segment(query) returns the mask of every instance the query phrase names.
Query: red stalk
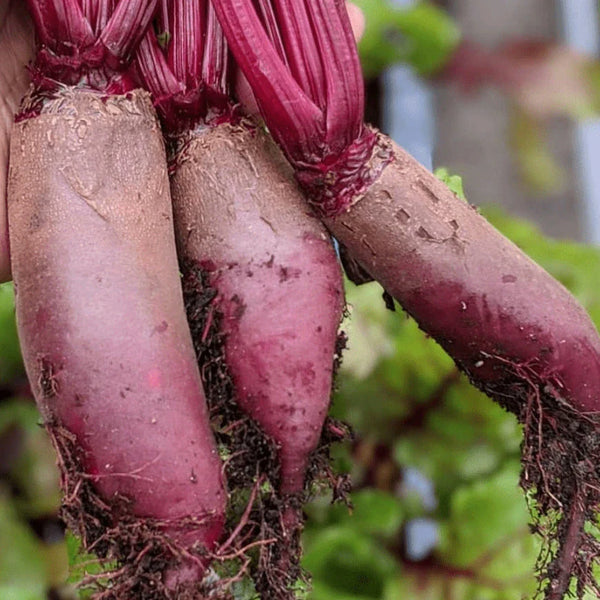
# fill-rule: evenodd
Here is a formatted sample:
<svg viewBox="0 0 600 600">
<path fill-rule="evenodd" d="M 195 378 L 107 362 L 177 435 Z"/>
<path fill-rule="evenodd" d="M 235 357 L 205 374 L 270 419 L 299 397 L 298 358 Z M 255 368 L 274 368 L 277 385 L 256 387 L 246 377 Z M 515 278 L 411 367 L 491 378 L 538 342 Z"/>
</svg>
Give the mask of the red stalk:
<svg viewBox="0 0 600 600">
<path fill-rule="evenodd" d="M 278 24 L 284 50 L 289 60 L 288 67 L 295 80 L 299 83 L 304 91 L 318 107 L 324 107 L 326 100 L 326 89 L 322 82 L 320 58 L 318 48 L 315 41 L 306 29 L 309 19 L 306 8 L 302 2 L 289 2 L 285 1 L 277 5 Z"/>
<path fill-rule="evenodd" d="M 66 51 L 69 46 L 81 47 L 93 44 L 94 36 L 88 22 L 85 18 L 78 3 L 72 0 L 26 0 L 33 19 L 40 44 L 47 46 L 58 53 Z"/>
<path fill-rule="evenodd" d="M 170 68 L 157 40 L 156 36 L 151 29 L 139 44 L 136 60 L 136 66 L 141 75 L 146 88 L 153 94 L 155 102 L 160 109 L 163 105 L 163 101 L 166 101 L 173 96 L 183 93 L 185 89 L 184 85 L 178 81 Z"/>
<path fill-rule="evenodd" d="M 101 34 L 96 44 L 104 46 L 120 63 L 120 67 L 125 67 L 133 57 L 132 55 L 144 34 L 155 12 L 157 0 L 121 0 L 117 4 L 111 17 Z"/>
<path fill-rule="evenodd" d="M 212 2 L 231 49 L 256 95 L 259 104 L 268 107 L 268 111 L 260 111 L 268 115 L 268 125 L 273 136 L 282 146 L 290 159 L 319 155 L 323 130 L 323 114 L 290 73 L 270 41 L 250 0 L 227 0 L 223 2 L 217 0 Z"/>
<path fill-rule="evenodd" d="M 168 63 L 175 77 L 189 88 L 198 86 L 201 80 L 202 68 L 202 46 L 198 41 L 197 36 L 204 30 L 203 19 L 205 8 L 205 2 L 196 1 L 179 2 L 171 0 L 168 4 L 169 24 L 168 32 L 171 37 L 171 43 L 169 44 Z"/>
<path fill-rule="evenodd" d="M 296 170 L 296 177 L 320 212 L 326 215 L 339 214 L 367 189 L 391 159 L 390 155 L 382 156 L 376 169 L 369 163 L 375 144 L 375 135 L 363 124 L 364 96 L 359 60 L 344 2 L 336 0 L 282 0 L 271 7 L 270 0 L 259 0 L 264 26 L 250 0 L 212 0 L 214 6 L 235 58 L 251 86 L 266 124 Z"/>
<path fill-rule="evenodd" d="M 229 97 L 228 74 L 229 52 L 227 44 L 220 25 L 211 4 L 209 2 L 206 21 L 204 54 L 202 65 L 202 74 L 201 79 L 209 92 L 211 91 L 224 97 Z"/>
<path fill-rule="evenodd" d="M 289 68 L 289 64 L 287 60 L 282 38 L 272 4 L 267 0 L 256 0 L 255 2 L 257 10 L 260 12 L 260 16 L 268 36 L 271 40 L 279 56 L 286 66 Z"/>
<path fill-rule="evenodd" d="M 318 118 L 325 121 L 326 131 L 327 152 L 339 152 L 361 135 L 364 103 L 361 69 L 350 24 L 344 2 L 323 2 L 319 0 L 282 0 L 274 5 L 270 0 L 257 0 L 263 20 L 263 26 L 250 0 L 212 0 L 236 59 L 255 92 L 258 101 L 265 104 L 265 117 L 277 125 L 277 116 L 273 117 L 273 99 L 268 88 L 262 86 L 261 72 L 278 81 L 272 84 L 298 93 L 298 86 L 302 91 L 302 101 L 310 101 L 321 114 Z M 303 107 L 293 101 L 294 118 L 301 119 Z M 281 142 L 284 146 L 293 144 L 289 133 Z M 296 161 L 306 159 L 306 155 L 296 155 L 286 149 Z"/>
<path fill-rule="evenodd" d="M 228 76 L 229 51 L 223 33 L 211 5 L 205 0 L 194 2 L 184 2 L 180 0 L 167 0 L 167 15 L 160 15 L 165 26 L 165 32 L 169 38 L 168 50 L 164 51 L 153 31 L 149 31 L 139 46 L 136 63 L 139 76 L 143 84 L 154 96 L 156 106 L 168 132 L 175 133 L 193 128 L 199 124 L 212 124 L 231 119 L 234 110 L 229 98 Z"/>
<path fill-rule="evenodd" d="M 80 3 L 75 0 L 27 0 L 34 22 L 40 47 L 32 71 L 32 77 L 39 90 L 52 91 L 60 84 L 77 85 L 83 83 L 92 88 L 111 93 L 131 89 L 133 85 L 124 74 L 132 54 L 145 31 L 155 11 L 157 0 L 84 0 Z"/>
<path fill-rule="evenodd" d="M 323 77 L 327 86 L 327 101 L 325 107 L 327 122 L 327 142 L 333 152 L 340 152 L 359 137 L 363 128 L 364 94 L 361 69 L 354 39 L 348 18 L 344 2 L 323 2 L 319 0 L 307 0 L 312 27 L 318 46 L 323 72 Z"/>
<path fill-rule="evenodd" d="M 99 2 L 98 0 L 82 0 L 82 10 L 84 15 L 90 24 L 96 37 L 106 26 L 111 13 L 114 9 L 114 0 L 103 1 Z"/>
</svg>

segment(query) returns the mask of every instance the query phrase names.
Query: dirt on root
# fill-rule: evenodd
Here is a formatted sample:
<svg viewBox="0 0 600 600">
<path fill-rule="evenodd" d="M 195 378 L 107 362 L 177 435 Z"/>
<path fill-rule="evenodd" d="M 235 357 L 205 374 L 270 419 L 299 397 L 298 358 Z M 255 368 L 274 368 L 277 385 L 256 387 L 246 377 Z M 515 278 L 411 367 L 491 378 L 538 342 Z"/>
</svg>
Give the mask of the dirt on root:
<svg viewBox="0 0 600 600">
<path fill-rule="evenodd" d="M 220 325 L 222 318 L 217 306 L 217 291 L 210 286 L 209 275 L 198 263 L 189 262 L 181 264 L 185 306 L 210 411 L 212 426 L 225 466 L 225 474 L 230 494 L 229 536 L 235 535 L 238 549 L 237 559 L 242 560 L 253 580 L 257 592 L 262 600 L 292 600 L 296 598 L 295 585 L 307 579 L 299 564 L 301 556 L 300 539 L 304 521 L 302 506 L 320 489 L 327 488 L 332 490 L 332 502 L 347 501 L 350 485 L 348 476 L 334 474 L 331 465 L 330 450 L 332 443 L 350 439 L 352 433 L 345 424 L 329 418 L 325 422 L 321 439 L 310 460 L 303 493 L 296 497 L 282 497 L 277 492 L 279 486 L 280 470 L 277 444 L 264 434 L 260 427 L 237 406 L 234 383 L 227 367 L 224 351 L 224 337 Z M 340 365 L 342 352 L 346 344 L 346 336 L 340 333 L 333 366 L 336 372 Z"/>
<path fill-rule="evenodd" d="M 504 360 L 506 376 L 504 383 L 484 386 L 483 391 L 516 416 L 524 429 L 524 440 L 522 446 L 522 469 L 520 483 L 527 494 L 533 519 L 532 530 L 543 538 L 543 548 L 538 560 L 539 585 L 536 597 L 546 600 L 561 600 L 566 597 L 583 598 L 586 588 L 600 597 L 600 587 L 593 572 L 600 556 L 600 531 L 595 523 L 600 505 L 600 415 L 586 415 L 572 408 L 561 396 L 561 384 L 550 376 L 542 378 L 531 365 L 514 364 Z M 482 387 L 476 380 L 474 384 Z M 575 596 L 568 596 L 569 591 Z"/>
<path fill-rule="evenodd" d="M 86 474 L 83 467 L 82 452 L 74 435 L 56 423 L 47 423 L 46 427 L 57 453 L 63 493 L 60 517 L 66 526 L 80 538 L 82 550 L 96 555 L 94 574 L 87 573 L 77 585 L 80 589 L 91 591 L 93 600 L 199 600 L 209 597 L 230 600 L 230 596 L 207 576 L 204 581 L 192 584 L 181 585 L 175 589 L 166 587 L 164 580 L 165 571 L 176 568 L 184 562 L 195 562 L 206 564 L 208 558 L 204 547 L 181 547 L 165 532 L 166 528 L 183 532 L 190 532 L 203 526 L 199 519 L 186 518 L 170 522 L 148 518 L 137 517 L 132 513 L 130 500 L 124 496 L 107 501 L 99 495 L 93 483 L 93 476 Z"/>
</svg>

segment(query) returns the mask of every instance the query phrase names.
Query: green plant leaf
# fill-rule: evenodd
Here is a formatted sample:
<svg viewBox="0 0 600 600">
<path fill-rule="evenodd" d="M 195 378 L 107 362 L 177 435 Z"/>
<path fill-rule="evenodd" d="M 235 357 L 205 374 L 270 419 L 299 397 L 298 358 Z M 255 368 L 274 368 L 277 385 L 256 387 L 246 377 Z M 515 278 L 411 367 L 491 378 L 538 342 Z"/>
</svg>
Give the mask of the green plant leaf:
<svg viewBox="0 0 600 600">
<path fill-rule="evenodd" d="M 4 592 L 0 596 L 3 600 L 11 595 L 16 598 L 42 598 L 46 587 L 46 566 L 42 549 L 34 534 L 26 524 L 20 520 L 7 494 L 0 488 L 0 588 Z"/>
<path fill-rule="evenodd" d="M 376 535 L 390 537 L 397 535 L 399 528 L 403 521 L 403 510 L 401 502 L 393 496 L 380 490 L 367 488 L 352 494 L 353 512 L 348 521 L 355 529 L 369 535 Z"/>
<path fill-rule="evenodd" d="M 454 174 L 450 174 L 449 170 L 444 167 L 438 167 L 434 172 L 435 176 L 448 186 L 449 189 L 462 200 L 467 200 L 464 192 L 462 177 L 459 175 Z"/>
<path fill-rule="evenodd" d="M 450 515 L 442 531 L 442 540 L 438 553 L 444 563 L 459 568 L 475 569 L 479 573 L 489 571 L 498 557 L 502 557 L 502 573 L 493 572 L 499 576 L 514 575 L 516 567 L 522 572 L 532 574 L 536 555 L 533 547 L 531 554 L 523 553 L 520 545 L 521 539 L 530 537 L 528 526 L 529 514 L 523 494 L 518 485 L 519 462 L 509 461 L 504 468 L 492 476 L 457 488 L 452 497 L 450 505 Z"/>
<path fill-rule="evenodd" d="M 108 563 L 102 563 L 95 555 L 87 553 L 82 550 L 81 541 L 79 538 L 68 531 L 66 535 L 66 540 L 69 569 L 70 569 L 68 581 L 71 583 L 78 583 L 88 574 L 92 574 L 96 575 L 105 572 L 115 565 Z"/>
<path fill-rule="evenodd" d="M 381 0 L 353 0 L 364 12 L 366 24 L 365 31 L 359 43 L 359 50 L 366 78 L 376 76 L 384 69 L 394 63 L 401 62 L 409 64 L 421 75 L 430 75 L 439 71 L 448 60 L 460 40 L 460 33 L 457 26 L 447 13 L 429 2 L 419 2 L 409 7 L 399 8 Z"/>
<path fill-rule="evenodd" d="M 24 370 L 17 333 L 15 318 L 14 295 L 13 287 L 11 283 L 0 284 L 0 385 L 5 385 L 17 377 L 24 375 Z"/>
<path fill-rule="evenodd" d="M 27 584 L 0 584 L 0 598 L 3 600 L 47 600 L 47 595 L 43 588 L 35 587 L 32 590 L 32 586 Z"/>
<path fill-rule="evenodd" d="M 320 530 L 313 538 L 305 553 L 303 564 L 313 575 L 314 587 L 311 596 L 312 600 L 338 600 L 342 598 L 349 600 L 360 600 L 380 598 L 386 584 L 386 579 L 397 572 L 397 564 L 384 548 L 371 537 L 348 527 L 334 526 Z"/>
</svg>

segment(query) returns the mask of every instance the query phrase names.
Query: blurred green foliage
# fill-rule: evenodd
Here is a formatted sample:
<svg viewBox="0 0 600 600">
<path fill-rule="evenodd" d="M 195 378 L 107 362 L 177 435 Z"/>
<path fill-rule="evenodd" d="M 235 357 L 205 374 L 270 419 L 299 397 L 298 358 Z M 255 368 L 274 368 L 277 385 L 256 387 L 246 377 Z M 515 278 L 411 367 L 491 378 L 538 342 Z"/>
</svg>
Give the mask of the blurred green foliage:
<svg viewBox="0 0 600 600">
<path fill-rule="evenodd" d="M 433 75 L 442 68 L 460 41 L 460 33 L 454 22 L 447 13 L 429 2 L 418 2 L 411 6 L 399 8 L 384 0 L 353 0 L 364 12 L 366 25 L 364 34 L 359 43 L 362 65 L 366 77 L 376 76 L 385 68 L 397 62 L 403 62 L 412 66 L 417 73 L 426 76 Z"/>
<path fill-rule="evenodd" d="M 461 199 L 466 201 L 466 197 L 464 191 L 462 177 L 458 175 L 454 175 L 450 173 L 448 169 L 444 167 L 438 167 L 434 172 L 437 178 L 441 180 L 451 191 Z"/>
<path fill-rule="evenodd" d="M 62 586 L 68 572 L 68 563 L 61 531 L 56 522 L 56 513 L 60 502 L 59 489 L 59 478 L 53 449 L 43 428 L 39 426 L 40 416 L 32 400 L 25 395 L 7 398 L 7 389 L 2 388 L 0 398 L 0 599 L 5 600 L 39 600 L 46 597 L 47 590 Z M 12 297 L 5 293 L 4 300 Z M 22 383 L 17 379 L 17 388 Z"/>
<path fill-rule="evenodd" d="M 0 285 L 0 386 L 14 379 L 24 372 L 19 347 L 16 326 L 14 316 L 14 293 L 11 285 Z"/>
</svg>

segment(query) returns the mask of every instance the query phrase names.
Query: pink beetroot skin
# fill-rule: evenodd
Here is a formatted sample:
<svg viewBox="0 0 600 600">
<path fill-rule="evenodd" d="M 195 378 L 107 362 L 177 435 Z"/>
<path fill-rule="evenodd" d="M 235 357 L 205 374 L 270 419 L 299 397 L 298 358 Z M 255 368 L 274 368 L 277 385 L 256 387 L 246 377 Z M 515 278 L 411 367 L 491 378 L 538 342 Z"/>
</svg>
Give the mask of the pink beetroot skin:
<svg viewBox="0 0 600 600">
<path fill-rule="evenodd" d="M 199 265 L 210 274 L 210 285 L 218 291 L 217 306 L 223 315 L 222 325 L 228 367 L 234 382 L 237 402 L 278 446 L 281 463 L 280 492 L 284 495 L 302 493 L 308 458 L 317 445 L 329 406 L 336 339 L 343 303 L 340 270 L 328 236 L 304 204 L 277 150 L 264 134 L 240 126 L 220 125 L 204 133 L 187 146 L 178 158 L 172 181 L 177 236 L 180 256 Z"/>
<path fill-rule="evenodd" d="M 172 149 L 171 182 L 178 252 L 185 281 L 201 270 L 209 287 L 217 292 L 211 308 L 216 314 L 228 372 L 232 381 L 234 401 L 260 428 L 277 449 L 280 465 L 279 471 L 266 473 L 277 486 L 283 519 L 276 519 L 280 543 L 277 584 L 260 572 L 257 587 L 270 597 L 277 592 L 291 598 L 288 587 L 297 574 L 296 546 L 301 522 L 301 507 L 309 458 L 317 447 L 329 406 L 337 332 L 343 306 L 342 276 L 329 235 L 305 203 L 279 150 L 265 134 L 241 118 L 228 95 L 228 50 L 210 3 L 170 0 L 158 28 L 167 31 L 171 41 L 163 51 L 151 30 L 141 44 L 137 62 L 143 81 L 154 96 L 164 121 L 166 137 Z M 232 456 L 244 455 L 256 477 L 265 465 L 245 447 L 231 447 Z M 207 334 L 210 324 L 200 328 L 199 338 Z"/>
<path fill-rule="evenodd" d="M 220 462 L 209 426 L 205 400 L 184 311 L 176 254 L 164 147 L 159 126 L 147 93 L 137 89 L 117 96 L 106 93 L 117 77 L 120 86 L 127 85 L 117 61 L 99 72 L 85 61 L 73 65 L 66 59 L 65 74 L 77 69 L 88 84 L 73 87 L 56 82 L 42 69 L 49 64 L 52 77 L 63 72 L 56 50 L 42 44 L 35 70 L 39 87 L 33 89 L 12 132 L 8 197 L 8 215 L 19 334 L 29 379 L 46 425 L 58 451 L 64 486 L 63 517 L 82 537 L 84 546 L 104 557 L 122 562 L 111 588 L 115 598 L 163 598 L 184 592 L 181 583 L 196 590 L 208 558 L 223 530 L 226 495 L 223 487 Z M 136 16 L 151 14 L 151 4 L 122 0 L 103 32 L 107 39 L 124 23 L 128 5 Z M 48 7 L 61 3 L 33 3 L 50 35 L 61 31 Z M 73 2 L 82 29 L 88 22 Z M 115 43 L 109 46 L 116 56 L 122 56 Z M 101 90 L 90 89 L 94 82 L 102 82 Z M 144 28 L 149 16 L 140 19 L 138 26 Z M 66 33 L 63 42 L 78 42 Z"/>
</svg>

